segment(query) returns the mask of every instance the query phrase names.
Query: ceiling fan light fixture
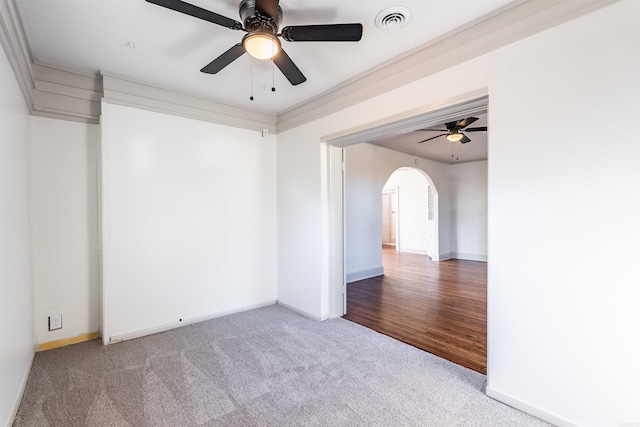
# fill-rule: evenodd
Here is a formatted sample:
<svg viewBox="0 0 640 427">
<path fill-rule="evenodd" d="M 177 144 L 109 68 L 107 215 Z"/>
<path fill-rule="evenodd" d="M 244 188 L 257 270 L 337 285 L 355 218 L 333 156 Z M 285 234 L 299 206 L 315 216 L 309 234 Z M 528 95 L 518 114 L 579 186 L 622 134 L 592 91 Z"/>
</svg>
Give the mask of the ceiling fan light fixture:
<svg viewBox="0 0 640 427">
<path fill-rule="evenodd" d="M 448 140 L 451 142 L 456 142 L 460 141 L 463 137 L 464 136 L 462 133 L 458 132 L 453 132 L 446 135 L 447 140 Z"/>
<path fill-rule="evenodd" d="M 255 58 L 260 59 L 271 59 L 278 53 L 281 47 L 280 41 L 278 40 L 276 36 L 266 33 L 248 33 L 243 39 L 242 43 L 246 51 Z"/>
</svg>

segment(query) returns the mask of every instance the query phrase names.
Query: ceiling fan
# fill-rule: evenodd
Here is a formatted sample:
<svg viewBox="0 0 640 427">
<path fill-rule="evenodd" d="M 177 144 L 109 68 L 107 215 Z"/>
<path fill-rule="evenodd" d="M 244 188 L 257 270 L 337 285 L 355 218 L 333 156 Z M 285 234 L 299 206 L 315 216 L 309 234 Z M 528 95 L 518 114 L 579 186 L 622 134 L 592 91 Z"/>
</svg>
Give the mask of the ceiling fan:
<svg viewBox="0 0 640 427">
<path fill-rule="evenodd" d="M 241 42 L 233 46 L 199 71 L 206 73 L 215 74 L 233 62 L 246 52 L 258 59 L 271 59 L 293 86 L 305 82 L 306 78 L 282 48 L 279 37 L 290 42 L 356 42 L 361 39 L 363 30 L 362 23 L 320 25 L 286 26 L 278 34 L 278 29 L 283 17 L 283 13 L 278 0 L 241 0 L 239 7 L 239 13 L 243 23 L 237 21 L 180 0 L 145 0 L 148 2 L 210 22 L 234 30 L 240 30 L 246 32 Z"/>
<path fill-rule="evenodd" d="M 442 134 L 434 136 L 418 142 L 419 143 L 423 143 L 446 135 L 447 140 L 454 142 L 459 142 L 463 144 L 470 142 L 472 140 L 461 132 L 474 132 L 487 131 L 487 126 L 480 127 L 468 128 L 466 127 L 478 120 L 476 117 L 469 117 L 458 121 L 450 122 L 445 124 L 446 129 L 419 129 L 419 131 L 436 131 L 447 132 Z"/>
</svg>

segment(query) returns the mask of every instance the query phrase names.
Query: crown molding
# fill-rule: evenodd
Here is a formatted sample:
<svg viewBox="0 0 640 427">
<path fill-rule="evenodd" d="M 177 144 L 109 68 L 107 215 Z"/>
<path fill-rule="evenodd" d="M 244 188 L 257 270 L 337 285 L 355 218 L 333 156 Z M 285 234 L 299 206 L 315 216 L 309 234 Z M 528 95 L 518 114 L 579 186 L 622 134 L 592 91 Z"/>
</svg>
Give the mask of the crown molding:
<svg viewBox="0 0 640 427">
<path fill-rule="evenodd" d="M 190 94 L 131 80 L 126 78 L 102 73 L 103 87 L 103 100 L 109 103 L 133 107 L 221 124 L 252 130 L 259 130 L 266 129 L 275 134 L 276 128 L 276 118 L 275 114 L 257 112 L 203 98 Z"/>
<path fill-rule="evenodd" d="M 620 0 L 516 0 L 497 10 L 442 35 L 414 49 L 397 56 L 341 84 L 318 96 L 279 113 L 277 125 L 279 132 L 287 130 L 354 105 L 488 53 L 593 11 L 614 3 Z"/>
<path fill-rule="evenodd" d="M 13 0 L 0 0 L 0 44 L 7 57 L 29 110 L 33 111 L 33 75 L 32 60 L 24 30 L 15 4 Z"/>
<path fill-rule="evenodd" d="M 263 113 L 249 110 L 189 94 L 115 76 L 46 63 L 32 57 L 17 7 L 14 0 L 0 0 L 0 44 L 8 59 L 31 115 L 95 124 L 100 120 L 102 100 L 109 102 L 232 126 L 254 130 L 266 129 L 275 134 L 277 120 L 275 114 Z"/>
<path fill-rule="evenodd" d="M 498 49 L 565 22 L 614 3 L 620 0 L 515 0 L 504 7 L 447 33 L 419 47 L 404 53 L 345 82 L 322 94 L 275 115 L 248 110 L 190 94 L 106 74 L 94 73 L 41 62 L 32 58 L 16 5 L 14 0 L 0 0 L 0 43 L 7 56 L 31 114 L 90 123 L 99 123 L 101 100 L 185 117 L 254 130 L 266 129 L 274 133 L 284 131 L 333 113 Z"/>
<path fill-rule="evenodd" d="M 100 74 L 48 64 L 36 60 L 33 65 L 34 73 L 34 104 L 32 114 L 35 115 L 89 123 L 98 123 L 101 109 L 102 81 Z"/>
<path fill-rule="evenodd" d="M 92 123 L 97 123 L 99 118 L 101 89 L 99 75 L 46 64 L 34 60 L 29 50 L 28 43 L 16 4 L 13 0 L 1 0 L 0 5 L 0 42 L 11 66 L 30 113 L 34 115 Z"/>
</svg>

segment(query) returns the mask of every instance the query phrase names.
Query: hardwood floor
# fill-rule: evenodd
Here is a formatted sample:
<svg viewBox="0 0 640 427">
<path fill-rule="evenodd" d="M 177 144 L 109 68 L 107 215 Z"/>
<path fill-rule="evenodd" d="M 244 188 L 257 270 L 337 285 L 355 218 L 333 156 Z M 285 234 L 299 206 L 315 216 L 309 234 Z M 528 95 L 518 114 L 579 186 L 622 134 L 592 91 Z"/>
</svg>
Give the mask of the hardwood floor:
<svg viewBox="0 0 640 427">
<path fill-rule="evenodd" d="M 480 262 L 457 260 L 434 262 L 428 256 L 396 252 L 394 247 L 384 247 L 383 254 L 384 276 L 354 282 L 347 284 L 347 313 L 344 318 L 486 375 L 487 310 L 486 277 L 486 263 Z"/>
</svg>

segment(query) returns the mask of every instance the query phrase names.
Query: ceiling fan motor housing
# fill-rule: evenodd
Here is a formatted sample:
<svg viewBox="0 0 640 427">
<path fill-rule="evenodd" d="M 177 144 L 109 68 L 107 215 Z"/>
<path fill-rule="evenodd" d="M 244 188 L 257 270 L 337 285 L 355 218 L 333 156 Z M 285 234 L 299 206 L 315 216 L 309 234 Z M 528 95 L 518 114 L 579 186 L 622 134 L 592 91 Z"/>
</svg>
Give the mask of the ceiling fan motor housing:
<svg viewBox="0 0 640 427">
<path fill-rule="evenodd" d="M 277 34 L 279 26 L 282 21 L 283 13 L 281 7 L 278 5 L 277 13 L 274 17 L 262 16 L 256 10 L 256 0 L 242 0 L 239 9 L 239 15 L 243 22 L 245 30 L 249 32 L 259 31 L 268 33 Z"/>
</svg>

